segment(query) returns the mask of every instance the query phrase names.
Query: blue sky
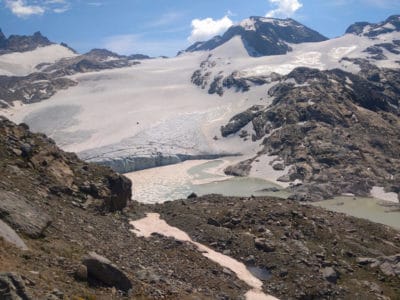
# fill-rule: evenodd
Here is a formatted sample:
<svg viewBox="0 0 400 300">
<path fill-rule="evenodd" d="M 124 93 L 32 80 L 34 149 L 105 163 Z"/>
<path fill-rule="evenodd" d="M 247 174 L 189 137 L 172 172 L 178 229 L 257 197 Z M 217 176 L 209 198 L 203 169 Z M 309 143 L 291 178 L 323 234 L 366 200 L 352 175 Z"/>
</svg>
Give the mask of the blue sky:
<svg viewBox="0 0 400 300">
<path fill-rule="evenodd" d="M 31 34 L 36 31 L 40 31 L 51 40 L 57 42 L 65 42 L 81 53 L 94 48 L 107 48 L 123 54 L 142 53 L 154 56 L 165 55 L 172 56 L 195 41 L 205 39 L 223 31 L 232 24 L 250 16 L 258 16 L 291 17 L 329 37 L 341 36 L 348 26 L 357 21 L 377 22 L 386 19 L 389 15 L 400 14 L 400 0 L 238 0 L 202 0 L 198 1 L 180 0 L 0 0 L 0 27 L 6 35 L 13 34 Z"/>
</svg>

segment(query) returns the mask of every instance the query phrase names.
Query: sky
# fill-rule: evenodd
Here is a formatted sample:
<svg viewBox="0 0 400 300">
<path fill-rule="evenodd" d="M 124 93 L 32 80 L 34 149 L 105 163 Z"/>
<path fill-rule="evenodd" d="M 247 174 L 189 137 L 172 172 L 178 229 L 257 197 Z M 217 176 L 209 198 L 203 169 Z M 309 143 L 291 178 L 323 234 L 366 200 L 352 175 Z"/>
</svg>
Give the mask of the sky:
<svg viewBox="0 0 400 300">
<path fill-rule="evenodd" d="M 174 56 L 178 51 L 186 48 L 194 42 L 208 39 L 224 32 L 231 26 L 250 16 L 264 16 L 282 18 L 292 18 L 330 38 L 342 35 L 348 26 L 358 21 L 379 22 L 394 14 L 400 14 L 400 0 L 237 0 L 201 0 L 197 1 L 183 0 L 0 0 L 0 27 L 6 36 L 13 34 L 22 34 L 27 35 L 39 31 L 53 42 L 64 42 L 82 54 L 93 48 L 106 48 L 121 54 L 141 53 L 153 56 Z"/>
</svg>

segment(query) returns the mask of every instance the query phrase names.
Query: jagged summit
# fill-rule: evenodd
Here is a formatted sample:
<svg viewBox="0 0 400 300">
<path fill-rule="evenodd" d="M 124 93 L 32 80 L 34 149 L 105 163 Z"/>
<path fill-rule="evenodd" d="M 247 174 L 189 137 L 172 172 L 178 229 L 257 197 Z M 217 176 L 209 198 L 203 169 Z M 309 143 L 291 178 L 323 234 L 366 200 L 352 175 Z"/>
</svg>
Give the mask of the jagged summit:
<svg viewBox="0 0 400 300">
<path fill-rule="evenodd" d="M 400 31 L 400 15 L 392 15 L 384 21 L 379 23 L 357 22 L 352 25 L 346 30 L 346 34 L 353 34 L 361 36 L 365 36 L 373 38 L 382 34 L 391 33 L 391 32 Z"/>
<path fill-rule="evenodd" d="M 287 44 L 291 43 L 296 44 L 310 42 L 317 42 L 327 40 L 327 38 L 315 31 L 292 19 L 278 19 L 253 16 L 242 21 L 237 25 L 231 27 L 221 36 L 217 36 L 205 42 L 197 42 L 185 50 L 188 52 L 212 50 L 231 40 L 234 36 L 240 36 L 241 39 L 249 55 L 255 57 L 260 56 L 286 54 L 292 48 Z"/>
<path fill-rule="evenodd" d="M 0 29 L 0 53 L 17 52 L 22 52 L 31 51 L 39 47 L 48 46 L 54 44 L 46 37 L 41 34 L 41 32 L 36 32 L 32 35 L 11 35 L 7 38 Z"/>
</svg>

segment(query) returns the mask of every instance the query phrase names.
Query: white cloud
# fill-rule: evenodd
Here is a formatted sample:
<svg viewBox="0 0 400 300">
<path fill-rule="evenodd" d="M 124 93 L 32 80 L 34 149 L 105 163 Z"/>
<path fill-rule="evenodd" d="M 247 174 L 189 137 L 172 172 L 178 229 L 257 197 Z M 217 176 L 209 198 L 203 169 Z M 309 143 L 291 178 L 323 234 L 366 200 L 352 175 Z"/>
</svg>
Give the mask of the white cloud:
<svg viewBox="0 0 400 300">
<path fill-rule="evenodd" d="M 12 13 L 18 17 L 22 18 L 26 18 L 35 15 L 42 15 L 47 12 L 62 13 L 68 10 L 70 6 L 68 0 L 41 0 L 31 1 L 25 0 L 5 0 L 5 5 Z"/>
<path fill-rule="evenodd" d="M 226 31 L 230 27 L 233 25 L 233 22 L 227 15 L 222 18 L 217 20 L 210 18 L 200 19 L 196 19 L 192 20 L 191 27 L 192 25 L 192 31 L 190 36 L 188 39 L 190 42 L 203 41 L 207 40 Z"/>
<path fill-rule="evenodd" d="M 271 4 L 276 6 L 276 9 L 274 9 L 270 11 L 266 14 L 266 17 L 279 17 L 283 18 L 290 17 L 298 10 L 304 5 L 297 0 L 268 0 Z"/>
<path fill-rule="evenodd" d="M 32 15 L 41 15 L 45 12 L 45 8 L 41 6 L 35 5 L 29 5 L 24 2 L 26 1 L 20 0 L 6 0 L 5 2 L 6 6 L 10 9 L 12 13 L 19 17 L 23 17 L 22 18 L 31 16 Z"/>
</svg>

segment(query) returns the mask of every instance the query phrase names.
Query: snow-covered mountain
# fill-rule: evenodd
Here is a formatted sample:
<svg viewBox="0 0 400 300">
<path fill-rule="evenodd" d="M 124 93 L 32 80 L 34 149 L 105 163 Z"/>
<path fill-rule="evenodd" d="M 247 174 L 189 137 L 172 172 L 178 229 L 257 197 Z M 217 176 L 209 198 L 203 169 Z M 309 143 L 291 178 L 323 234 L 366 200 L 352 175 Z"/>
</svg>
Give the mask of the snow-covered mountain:
<svg viewBox="0 0 400 300">
<path fill-rule="evenodd" d="M 380 23 L 374 24 L 366 22 L 358 22 L 350 26 L 346 31 L 346 33 L 353 34 L 361 36 L 366 36 L 371 38 L 378 37 L 379 35 L 397 32 L 400 30 L 400 15 L 393 15 L 388 18 L 384 21 Z"/>
<path fill-rule="evenodd" d="M 324 36 L 292 19 L 281 19 L 258 17 L 251 17 L 244 20 L 237 25 L 231 27 L 221 36 L 217 36 L 207 41 L 201 42 L 197 42 L 185 50 L 185 52 L 192 52 L 197 51 L 212 50 L 228 42 L 235 37 L 239 37 L 249 55 L 254 57 L 272 55 L 280 55 L 292 50 L 290 44 L 297 44 L 311 42 L 318 42 L 328 40 Z"/>
<path fill-rule="evenodd" d="M 271 180 L 280 179 L 282 186 L 298 180 L 305 184 L 296 193 L 298 199 L 305 199 L 310 190 L 320 198 L 347 191 L 365 195 L 373 185 L 386 186 L 388 191 L 400 192 L 398 173 L 400 162 L 398 147 L 400 86 L 398 70 L 400 66 L 400 45 L 399 16 L 393 16 L 380 24 L 354 25 L 341 37 L 330 40 L 294 21 L 253 17 L 231 28 L 211 45 L 202 44 L 174 58 L 145 60 L 137 63 L 129 57 L 123 57 L 103 51 L 79 56 L 73 53 L 49 62 L 36 60 L 29 68 L 24 60 L 17 61 L 7 55 L 30 55 L 56 45 L 37 48 L 30 52 L 0 55 L 0 72 L 15 74 L 15 70 L 24 70 L 24 76 L 36 88 L 26 91 L 26 84 L 22 82 L 16 88 L 0 82 L 0 100 L 5 103 L 2 113 L 17 122 L 27 122 L 33 130 L 47 133 L 68 151 L 74 151 L 87 160 L 109 165 L 122 172 L 169 164 L 192 158 L 208 158 L 232 154 L 241 154 L 240 163 L 228 170 L 231 174 L 256 176 Z M 55 79 L 74 82 L 49 94 L 50 100 L 37 102 L 47 97 L 28 98 L 41 92 L 41 84 Z M 378 132 L 384 132 L 394 142 L 386 143 L 379 138 Z M 47 78 L 39 79 L 28 73 L 38 71 Z M 341 141 L 344 151 L 336 151 L 335 141 Z M 342 134 L 349 139 L 338 139 Z M 307 140 L 307 131 L 312 138 Z M 24 103 L 39 102 L 20 106 Z"/>
</svg>

